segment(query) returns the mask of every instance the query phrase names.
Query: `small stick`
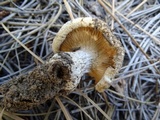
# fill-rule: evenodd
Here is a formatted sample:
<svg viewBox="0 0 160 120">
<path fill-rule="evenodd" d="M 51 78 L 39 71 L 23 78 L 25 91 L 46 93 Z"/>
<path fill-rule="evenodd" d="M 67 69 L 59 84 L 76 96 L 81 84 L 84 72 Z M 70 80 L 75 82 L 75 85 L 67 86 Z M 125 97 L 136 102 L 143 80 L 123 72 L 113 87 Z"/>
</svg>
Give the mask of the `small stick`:
<svg viewBox="0 0 160 120">
<path fill-rule="evenodd" d="M 112 3 L 112 14 L 114 17 L 115 13 L 115 0 L 113 0 Z M 112 18 L 111 30 L 114 30 L 114 18 Z"/>
<path fill-rule="evenodd" d="M 72 21 L 74 19 L 71 8 L 67 1 L 65 0 L 63 0 L 65 4 L 67 11 Z"/>
<path fill-rule="evenodd" d="M 145 0 L 142 2 L 129 13 L 128 13 L 127 17 L 128 17 L 134 12 L 138 9 L 145 3 L 148 1 L 146 0 Z"/>
</svg>

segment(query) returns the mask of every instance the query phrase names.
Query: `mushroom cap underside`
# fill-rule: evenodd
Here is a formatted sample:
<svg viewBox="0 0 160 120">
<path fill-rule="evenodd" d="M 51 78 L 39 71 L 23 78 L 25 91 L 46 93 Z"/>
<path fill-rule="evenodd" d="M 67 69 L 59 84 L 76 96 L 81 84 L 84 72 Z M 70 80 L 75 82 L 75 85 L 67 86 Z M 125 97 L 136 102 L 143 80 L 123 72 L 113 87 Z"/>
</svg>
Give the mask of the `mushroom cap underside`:
<svg viewBox="0 0 160 120">
<path fill-rule="evenodd" d="M 53 51 L 56 52 L 64 51 L 65 52 L 74 52 L 78 50 L 83 50 L 93 55 L 94 60 L 91 66 L 91 68 L 89 72 L 89 75 L 95 78 L 95 83 L 98 83 L 102 78 L 104 74 L 106 69 L 109 67 L 111 67 L 115 69 L 115 73 L 113 74 L 116 74 L 121 67 L 124 55 L 124 51 L 119 40 L 116 39 L 106 24 L 106 23 L 100 20 L 95 18 L 86 17 L 84 18 L 78 18 L 68 22 L 62 26 L 62 27 L 54 39 L 53 44 Z"/>
</svg>

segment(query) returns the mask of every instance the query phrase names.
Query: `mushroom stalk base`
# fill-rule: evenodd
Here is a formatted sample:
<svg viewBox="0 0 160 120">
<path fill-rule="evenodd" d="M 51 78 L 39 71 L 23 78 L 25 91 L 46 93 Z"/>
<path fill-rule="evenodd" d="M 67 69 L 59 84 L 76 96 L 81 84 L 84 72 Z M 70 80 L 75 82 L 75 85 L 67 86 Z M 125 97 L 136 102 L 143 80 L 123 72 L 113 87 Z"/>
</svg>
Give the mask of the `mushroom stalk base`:
<svg viewBox="0 0 160 120">
<path fill-rule="evenodd" d="M 5 107 L 6 110 L 12 111 L 27 110 L 46 102 L 48 100 L 53 98 L 57 95 L 65 94 L 65 95 L 69 93 L 76 88 L 81 78 L 89 69 L 92 61 L 92 57 L 88 54 L 85 52 L 81 51 L 77 51 L 72 53 L 73 52 L 60 53 L 56 54 L 41 66 L 37 66 L 34 70 L 25 75 L 23 75 L 15 77 L 8 82 L 0 86 L 0 92 L 1 96 L 3 96 L 0 100 L 0 106 Z"/>
</svg>

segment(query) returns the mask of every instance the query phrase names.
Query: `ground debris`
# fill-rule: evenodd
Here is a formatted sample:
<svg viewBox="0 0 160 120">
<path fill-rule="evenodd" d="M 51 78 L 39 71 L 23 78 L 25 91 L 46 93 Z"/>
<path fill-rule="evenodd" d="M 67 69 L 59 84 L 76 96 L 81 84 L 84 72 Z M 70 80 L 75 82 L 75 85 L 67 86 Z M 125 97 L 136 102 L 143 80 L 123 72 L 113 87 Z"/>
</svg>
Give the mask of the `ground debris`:
<svg viewBox="0 0 160 120">
<path fill-rule="evenodd" d="M 0 10 L 0 20 L 4 18 L 6 16 L 10 14 L 9 12 L 4 10 Z"/>
</svg>

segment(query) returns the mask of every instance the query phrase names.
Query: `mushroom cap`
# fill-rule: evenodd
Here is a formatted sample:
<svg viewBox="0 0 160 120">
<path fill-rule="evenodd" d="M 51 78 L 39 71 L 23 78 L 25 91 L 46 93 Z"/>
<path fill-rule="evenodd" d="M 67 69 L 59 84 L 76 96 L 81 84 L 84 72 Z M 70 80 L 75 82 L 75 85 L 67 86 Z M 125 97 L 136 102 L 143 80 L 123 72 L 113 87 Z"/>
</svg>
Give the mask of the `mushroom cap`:
<svg viewBox="0 0 160 120">
<path fill-rule="evenodd" d="M 124 50 L 119 40 L 117 40 L 115 36 L 114 36 L 109 28 L 106 23 L 96 18 L 87 17 L 83 17 L 81 18 L 77 18 L 64 24 L 59 31 L 53 41 L 52 47 L 54 52 L 56 53 L 61 51 L 66 52 L 74 52 L 82 49 L 89 53 L 93 54 L 94 61 L 93 62 L 91 66 L 91 68 L 89 72 L 89 75 L 95 78 L 95 82 L 96 84 L 101 81 L 102 84 L 104 80 L 107 68 L 112 68 L 111 72 L 110 79 L 114 78 L 115 74 L 118 72 L 122 65 L 124 56 Z M 98 89 L 105 89 L 105 86 L 108 86 L 109 83 L 110 85 L 110 81 L 108 81 L 108 83 L 105 82 L 107 85 L 105 85 L 101 88 L 95 88 Z M 102 90 L 97 90 L 100 91 Z"/>
</svg>

